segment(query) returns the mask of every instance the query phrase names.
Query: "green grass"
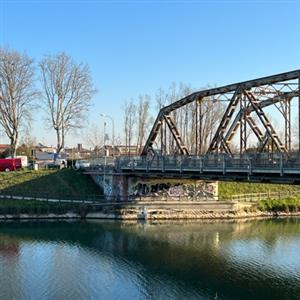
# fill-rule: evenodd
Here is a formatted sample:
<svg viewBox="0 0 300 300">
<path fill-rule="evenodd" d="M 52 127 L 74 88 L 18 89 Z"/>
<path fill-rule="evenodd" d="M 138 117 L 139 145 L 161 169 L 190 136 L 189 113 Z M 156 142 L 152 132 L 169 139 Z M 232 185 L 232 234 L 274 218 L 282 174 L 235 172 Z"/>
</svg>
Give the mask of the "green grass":
<svg viewBox="0 0 300 300">
<path fill-rule="evenodd" d="M 219 197 L 225 199 L 229 199 L 232 195 L 243 194 L 255 193 L 282 192 L 295 192 L 295 191 L 300 193 L 300 186 L 295 185 L 283 184 L 274 184 L 258 183 L 236 182 L 219 182 Z"/>
<path fill-rule="evenodd" d="M 76 203 L 54 202 L 39 201 L 31 200 L 22 200 L 4 199 L 0 199 L 0 214 L 34 214 L 57 213 L 65 213 L 71 211 L 77 210 L 81 204 Z"/>
<path fill-rule="evenodd" d="M 12 215 L 17 217 L 21 214 L 27 214 L 32 215 L 36 214 L 40 215 L 51 214 L 55 214 L 76 213 L 83 216 L 88 212 L 95 211 L 102 208 L 94 205 L 90 204 L 75 202 L 51 202 L 32 200 L 26 200 L 4 199 L 0 199 L 0 215 Z"/>
<path fill-rule="evenodd" d="M 300 209 L 300 198 L 298 197 L 290 197 L 292 198 L 280 199 L 274 199 L 262 200 L 258 201 L 258 209 L 262 211 L 279 212 L 298 212 Z"/>
<path fill-rule="evenodd" d="M 23 196 L 35 194 L 64 195 L 72 195 L 76 196 L 88 194 L 100 194 L 100 188 L 86 175 L 72 169 L 64 169 L 60 170 L 20 171 L 5 173 L 7 172 L 0 172 L 0 188 L 2 193 Z"/>
</svg>

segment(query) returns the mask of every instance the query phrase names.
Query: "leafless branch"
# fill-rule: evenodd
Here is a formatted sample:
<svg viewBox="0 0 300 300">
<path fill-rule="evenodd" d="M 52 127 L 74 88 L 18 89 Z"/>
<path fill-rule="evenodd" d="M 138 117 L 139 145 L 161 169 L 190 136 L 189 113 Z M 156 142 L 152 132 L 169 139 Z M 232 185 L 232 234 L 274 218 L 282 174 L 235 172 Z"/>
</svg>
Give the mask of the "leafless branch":
<svg viewBox="0 0 300 300">
<path fill-rule="evenodd" d="M 29 122 L 31 118 L 31 111 L 33 108 L 33 103 L 36 98 L 38 93 L 34 85 L 34 75 L 33 60 L 26 55 L 4 48 L 0 48 L 0 123 L 4 129 L 5 132 L 10 141 L 11 149 L 11 156 L 15 157 L 20 128 L 25 121 Z"/>
<path fill-rule="evenodd" d="M 92 82 L 88 65 L 81 63 L 78 64 L 74 62 L 70 56 L 64 53 L 58 53 L 60 54 L 45 57 L 39 64 L 41 72 L 41 81 L 43 88 L 43 95 L 44 103 L 48 118 L 47 122 L 52 125 L 53 129 L 56 131 L 57 141 L 57 154 L 64 148 L 66 134 L 71 130 L 82 127 L 85 115 L 89 108 L 91 99 L 95 91 Z"/>
</svg>

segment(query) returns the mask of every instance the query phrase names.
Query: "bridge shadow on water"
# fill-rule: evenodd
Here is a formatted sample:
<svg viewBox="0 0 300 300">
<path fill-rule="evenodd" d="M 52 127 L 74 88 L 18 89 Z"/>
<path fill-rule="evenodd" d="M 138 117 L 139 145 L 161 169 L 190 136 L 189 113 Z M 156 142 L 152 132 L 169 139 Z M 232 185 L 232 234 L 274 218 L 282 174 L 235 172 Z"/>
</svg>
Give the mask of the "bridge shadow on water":
<svg viewBox="0 0 300 300">
<path fill-rule="evenodd" d="M 162 222 L 152 223 L 104 221 L 56 222 L 6 222 L 0 223 L 0 249 L 5 245 L 13 242 L 21 248 L 23 244 L 32 241 L 58 245 L 67 245 L 88 251 L 95 255 L 116 261 L 118 266 L 123 270 L 125 265 L 129 273 L 138 274 L 138 278 L 142 283 L 143 293 L 152 299 L 164 299 L 172 298 L 175 292 L 177 298 L 186 298 L 197 299 L 201 298 L 218 299 L 299 299 L 300 291 L 300 281 L 299 277 L 300 265 L 299 257 L 291 258 L 294 264 L 289 271 L 280 263 L 286 263 L 282 256 L 291 254 L 286 246 L 291 245 L 290 239 L 299 236 L 300 224 L 300 219 L 286 219 L 282 220 L 260 220 L 237 222 L 230 221 L 224 222 L 217 221 L 181 222 Z M 283 248 L 286 252 L 282 253 Z"/>
</svg>

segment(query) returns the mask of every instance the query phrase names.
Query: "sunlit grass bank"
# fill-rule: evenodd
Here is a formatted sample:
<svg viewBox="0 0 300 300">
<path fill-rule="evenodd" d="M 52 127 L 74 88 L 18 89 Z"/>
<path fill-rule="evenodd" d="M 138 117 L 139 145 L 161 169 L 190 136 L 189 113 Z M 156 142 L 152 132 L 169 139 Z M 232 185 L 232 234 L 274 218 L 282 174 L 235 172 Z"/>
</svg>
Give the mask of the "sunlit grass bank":
<svg viewBox="0 0 300 300">
<path fill-rule="evenodd" d="M 64 195 L 74 195 L 74 196 L 86 194 L 99 194 L 100 191 L 98 186 L 92 181 L 90 177 L 72 169 L 63 169 L 61 170 L 48 170 L 30 171 L 28 170 L 12 172 L 0 172 L 0 188 L 3 193 L 24 196 L 35 193 L 37 194 Z"/>
<path fill-rule="evenodd" d="M 296 185 L 282 184 L 276 184 L 258 183 L 236 182 L 221 182 L 220 180 L 219 185 L 219 197 L 225 199 L 230 199 L 231 196 L 240 194 L 261 193 L 269 193 L 280 192 L 284 193 L 289 192 L 298 192 L 298 190 L 300 195 L 300 186 Z"/>
</svg>

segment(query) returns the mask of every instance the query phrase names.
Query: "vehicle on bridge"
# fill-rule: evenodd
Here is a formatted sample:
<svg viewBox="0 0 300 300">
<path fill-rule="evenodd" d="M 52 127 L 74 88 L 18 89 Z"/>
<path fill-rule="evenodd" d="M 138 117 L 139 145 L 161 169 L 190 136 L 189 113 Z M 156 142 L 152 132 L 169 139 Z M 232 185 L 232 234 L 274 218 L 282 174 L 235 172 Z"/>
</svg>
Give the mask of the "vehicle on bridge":
<svg viewBox="0 0 300 300">
<path fill-rule="evenodd" d="M 75 163 L 75 167 L 77 170 L 82 169 L 89 168 L 90 166 L 90 162 L 86 160 L 77 160 Z"/>
</svg>

